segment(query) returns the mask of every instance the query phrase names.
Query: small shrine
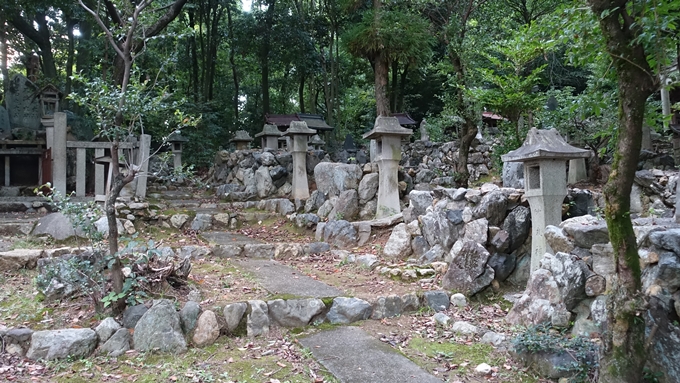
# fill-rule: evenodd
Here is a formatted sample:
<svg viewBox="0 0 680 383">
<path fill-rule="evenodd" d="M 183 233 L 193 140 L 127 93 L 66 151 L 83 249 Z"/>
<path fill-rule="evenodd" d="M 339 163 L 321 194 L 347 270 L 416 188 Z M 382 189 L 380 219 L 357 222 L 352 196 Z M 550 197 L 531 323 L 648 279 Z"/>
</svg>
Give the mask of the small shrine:
<svg viewBox="0 0 680 383">
<path fill-rule="evenodd" d="M 243 130 L 239 130 L 235 132 L 234 137 L 229 141 L 236 144 L 236 150 L 245 150 L 249 148 L 250 142 L 254 140 L 248 133 L 247 131 Z"/>
</svg>

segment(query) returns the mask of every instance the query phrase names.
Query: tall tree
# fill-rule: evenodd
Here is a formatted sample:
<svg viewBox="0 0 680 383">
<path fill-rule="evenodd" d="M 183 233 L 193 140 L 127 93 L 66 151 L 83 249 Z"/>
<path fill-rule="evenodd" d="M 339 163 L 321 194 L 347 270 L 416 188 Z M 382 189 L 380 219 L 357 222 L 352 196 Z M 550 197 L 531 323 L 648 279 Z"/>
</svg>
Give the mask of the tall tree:
<svg viewBox="0 0 680 383">
<path fill-rule="evenodd" d="M 641 273 L 636 239 L 630 218 L 630 195 L 641 148 L 643 123 L 647 98 L 659 88 L 659 78 L 650 65 L 642 37 L 643 25 L 642 18 L 657 4 L 623 0 L 587 0 L 593 13 L 598 18 L 608 53 L 612 59 L 618 80 L 619 102 L 619 122 L 615 155 L 609 180 L 603 189 L 606 203 L 605 214 L 611 242 L 614 249 L 617 273 L 612 279 L 612 287 L 608 296 L 608 315 L 601 352 L 600 369 L 600 382 L 643 382 L 643 369 L 646 359 L 644 342 L 645 323 L 640 314 L 645 310 L 641 292 Z"/>
<path fill-rule="evenodd" d="M 51 81 L 55 81 L 57 77 L 57 67 L 52 49 L 51 32 L 48 23 L 50 18 L 54 16 L 49 8 L 44 6 L 38 6 L 25 9 L 17 8 L 6 9 L 7 15 L 7 21 L 11 24 L 24 36 L 36 44 L 41 60 L 42 71 L 44 76 Z"/>
</svg>

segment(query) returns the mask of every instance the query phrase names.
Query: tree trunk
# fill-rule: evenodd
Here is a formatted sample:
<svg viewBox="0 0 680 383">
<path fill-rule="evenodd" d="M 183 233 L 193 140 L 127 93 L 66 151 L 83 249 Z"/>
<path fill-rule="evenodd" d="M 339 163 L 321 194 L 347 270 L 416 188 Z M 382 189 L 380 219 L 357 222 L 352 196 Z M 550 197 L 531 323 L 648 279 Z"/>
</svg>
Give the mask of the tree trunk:
<svg viewBox="0 0 680 383">
<path fill-rule="evenodd" d="M 300 110 L 301 113 L 305 113 L 305 103 L 304 96 L 305 78 L 304 74 L 301 74 L 300 79 L 298 90 L 298 95 Z"/>
<path fill-rule="evenodd" d="M 57 72 L 50 39 L 50 33 L 47 24 L 46 15 L 41 13 L 37 13 L 31 23 L 27 22 L 18 12 L 9 16 L 8 20 L 21 34 L 32 41 L 38 46 L 42 60 L 42 66 L 43 74 L 48 81 L 55 81 L 57 77 Z M 33 23 L 39 27 L 35 30 Z"/>
<path fill-rule="evenodd" d="M 472 112 L 464 97 L 463 90 L 459 88 L 456 90 L 457 94 L 457 98 L 458 108 L 464 120 L 462 129 L 461 129 L 459 138 L 460 142 L 458 161 L 456 165 L 456 174 L 453 176 L 458 187 L 468 187 L 470 174 L 467 168 L 468 157 L 471 144 L 477 134 L 476 120 L 472 114 Z M 458 85 L 460 87 L 464 86 L 466 82 L 465 68 L 458 53 L 452 50 L 450 55 L 457 79 Z"/>
<path fill-rule="evenodd" d="M 69 109 L 69 96 L 72 90 L 72 82 L 71 77 L 73 73 L 73 69 L 75 52 L 75 41 L 73 30 L 77 22 L 78 21 L 73 19 L 69 18 L 67 20 L 68 50 L 67 54 L 66 73 L 66 79 L 64 93 L 64 102 L 63 109 Z"/>
<path fill-rule="evenodd" d="M 2 89 L 2 94 L 6 96 L 9 85 L 9 76 L 7 64 L 8 54 L 7 42 L 7 38 L 4 19 L 0 16 L 0 72 L 3 78 Z"/>
<path fill-rule="evenodd" d="M 239 82 L 237 69 L 235 61 L 235 40 L 232 17 L 231 10 L 231 5 L 233 4 L 228 4 L 227 9 L 228 25 L 230 40 L 230 45 L 229 58 L 230 64 L 232 71 L 232 75 L 234 86 L 233 109 L 234 107 L 234 120 L 238 122 L 239 112 Z"/>
<path fill-rule="evenodd" d="M 199 102 L 199 68 L 196 41 L 195 35 L 192 33 L 189 39 L 191 62 L 191 77 L 193 97 L 194 102 Z M 190 28 L 193 30 L 195 26 L 195 14 L 194 10 L 190 8 L 188 12 Z"/>
<path fill-rule="evenodd" d="M 268 6 L 265 17 L 265 31 L 263 35 L 263 42 L 260 53 L 261 67 L 261 81 L 263 105 L 263 115 L 270 113 L 269 69 L 269 55 L 271 47 L 271 28 L 276 2 L 275 0 L 270 0 Z"/>
<path fill-rule="evenodd" d="M 636 40 L 638 30 L 631 25 L 635 15 L 628 15 L 626 0 L 589 0 L 593 13 L 600 18 L 600 25 L 618 77 L 619 101 L 619 127 L 616 152 L 609 179 L 603 190 L 605 198 L 605 216 L 616 261 L 617 273 L 612 279 L 611 291 L 607 303 L 607 322 L 604 331 L 600 357 L 600 382 L 643 382 L 643 369 L 646 359 L 644 346 L 645 326 L 641 313 L 645 310 L 641 295 L 641 273 L 635 235 L 630 218 L 630 194 L 639 157 L 646 100 L 658 87 L 658 76 L 653 73 L 646 59 L 644 48 Z"/>
<path fill-rule="evenodd" d="M 390 90 L 390 96 L 389 94 L 390 102 L 390 110 L 396 112 L 400 111 L 396 109 L 398 93 L 398 70 L 399 66 L 397 60 L 394 60 L 391 64 L 391 84 L 389 84 Z"/>
</svg>

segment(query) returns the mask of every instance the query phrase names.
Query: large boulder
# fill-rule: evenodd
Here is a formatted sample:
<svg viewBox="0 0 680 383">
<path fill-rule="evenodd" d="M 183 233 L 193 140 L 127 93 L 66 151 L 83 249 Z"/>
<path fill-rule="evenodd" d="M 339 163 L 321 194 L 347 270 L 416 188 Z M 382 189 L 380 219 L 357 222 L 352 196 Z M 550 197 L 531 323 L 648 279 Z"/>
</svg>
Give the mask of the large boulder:
<svg viewBox="0 0 680 383">
<path fill-rule="evenodd" d="M 16 249 L 11 251 L 0 252 L 0 271 L 6 271 L 24 269 L 32 269 L 36 268 L 38 261 L 43 255 L 43 249 Z"/>
<path fill-rule="evenodd" d="M 210 345 L 216 341 L 220 334 L 220 326 L 216 314 L 210 310 L 206 310 L 198 318 L 192 339 L 194 344 L 198 347 L 202 347 Z"/>
<path fill-rule="evenodd" d="M 351 223 L 345 220 L 338 220 L 336 221 L 330 221 L 323 226 L 323 240 L 325 242 L 338 247 L 351 247 L 356 246 L 358 240 L 357 235 L 357 231 Z"/>
<path fill-rule="evenodd" d="M 495 272 L 491 266 L 487 265 L 490 255 L 488 251 L 480 244 L 472 241 L 464 242 L 463 247 L 450 264 L 447 271 L 442 280 L 442 287 L 448 290 L 455 290 L 469 296 L 474 294 L 480 291 L 489 285 L 494 280 Z"/>
<path fill-rule="evenodd" d="M 413 213 L 412 213 L 414 217 L 420 216 L 425 214 L 428 207 L 432 206 L 434 199 L 431 192 L 425 191 L 412 190 L 408 196 L 410 203 L 410 205 L 413 209 Z"/>
<path fill-rule="evenodd" d="M 508 188 L 523 189 L 524 187 L 524 164 L 520 162 L 503 162 L 502 175 L 503 186 Z"/>
<path fill-rule="evenodd" d="M 353 221 L 359 212 L 359 197 L 356 190 L 350 189 L 341 192 L 338 197 L 333 209 L 329 215 L 329 220 L 342 220 Z"/>
<path fill-rule="evenodd" d="M 575 245 L 582 248 L 589 249 L 595 244 L 609 243 L 609 239 L 608 230 L 605 222 L 589 215 L 571 218 L 562 222 L 560 226 L 568 235 L 572 237 Z"/>
<path fill-rule="evenodd" d="M 458 238 L 462 229 L 462 225 L 455 225 L 449 218 L 445 210 L 433 210 L 420 217 L 420 220 L 422 225 L 421 230 L 430 247 L 432 247 L 438 244 L 448 251 L 456 241 Z"/>
<path fill-rule="evenodd" d="M 478 206 L 474 209 L 473 216 L 476 218 L 486 218 L 490 226 L 498 226 L 502 223 L 506 216 L 506 211 L 508 202 L 507 198 L 503 192 L 499 190 L 495 190 L 484 195 Z"/>
<path fill-rule="evenodd" d="M 331 308 L 326 316 L 331 324 L 349 324 L 360 320 L 364 320 L 369 318 L 372 312 L 372 308 L 371 304 L 361 299 L 357 298 L 335 297 Z"/>
<path fill-rule="evenodd" d="M 117 357 L 123 354 L 130 349 L 130 345 L 132 337 L 128 329 L 122 328 L 116 331 L 99 349 L 98 353 L 113 357 Z"/>
<path fill-rule="evenodd" d="M 133 336 L 135 349 L 141 351 L 147 351 L 158 350 L 162 352 L 183 353 L 187 347 L 181 328 L 179 315 L 175 309 L 173 303 L 169 300 L 163 299 L 154 301 L 153 306 L 140 318 L 135 327 Z"/>
<path fill-rule="evenodd" d="M 394 227 L 383 251 L 383 256 L 394 259 L 405 259 L 412 253 L 411 242 L 411 234 L 408 232 L 406 223 L 401 223 Z"/>
<path fill-rule="evenodd" d="M 59 241 L 67 239 L 76 235 L 76 232 L 70 219 L 61 212 L 56 212 L 44 216 L 39 219 L 32 231 L 31 234 L 35 236 L 47 235 Z M 82 230 L 77 231 L 79 237 L 84 237 Z"/>
<path fill-rule="evenodd" d="M 317 190 L 329 196 L 337 196 L 343 191 L 351 189 L 357 189 L 363 173 L 359 165 L 326 162 L 322 162 L 314 167 L 314 178 L 317 185 Z"/>
<path fill-rule="evenodd" d="M 509 233 L 510 241 L 508 252 L 512 252 L 519 248 L 525 242 L 529 235 L 531 230 L 531 213 L 529 208 L 522 206 L 518 206 L 510 212 L 503 223 L 502 229 Z"/>
<path fill-rule="evenodd" d="M 370 173 L 365 175 L 364 175 L 359 184 L 358 188 L 358 192 L 360 203 L 363 204 L 374 198 L 378 189 L 379 179 L 379 173 Z"/>
<path fill-rule="evenodd" d="M 272 321 L 279 326 L 289 328 L 297 328 L 307 326 L 314 317 L 324 311 L 325 306 L 322 300 L 314 298 L 307 299 L 292 299 L 288 300 L 278 299 L 267 302 L 269 315 Z"/>
<path fill-rule="evenodd" d="M 265 198 L 270 195 L 274 193 L 276 189 L 269 171 L 266 166 L 261 166 L 255 173 L 255 183 L 258 197 Z"/>
<path fill-rule="evenodd" d="M 34 360 L 51 360 L 69 358 L 78 359 L 87 357 L 93 352 L 97 345 L 98 341 L 98 337 L 95 331 L 88 329 L 70 329 L 39 331 L 33 333 L 31 340 L 31 345 L 26 355 L 27 358 Z"/>
</svg>

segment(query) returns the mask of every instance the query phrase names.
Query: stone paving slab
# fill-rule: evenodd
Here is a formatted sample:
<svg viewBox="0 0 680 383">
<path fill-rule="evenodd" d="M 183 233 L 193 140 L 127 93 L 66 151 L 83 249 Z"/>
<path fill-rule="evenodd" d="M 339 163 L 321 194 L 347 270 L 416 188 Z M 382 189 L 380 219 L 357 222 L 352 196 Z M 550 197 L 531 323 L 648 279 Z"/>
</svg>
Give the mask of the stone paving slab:
<svg viewBox="0 0 680 383">
<path fill-rule="evenodd" d="M 321 332 L 300 340 L 301 344 L 310 349 L 314 357 L 336 377 L 340 382 L 345 383 L 441 383 L 441 380 L 428 373 L 394 349 L 371 336 L 358 327 L 349 326 Z"/>
<path fill-rule="evenodd" d="M 235 234 L 227 232 L 221 232 L 216 231 L 212 232 L 205 232 L 201 233 L 201 236 L 210 242 L 216 245 L 235 245 L 256 244 L 260 244 L 264 243 L 263 241 L 245 236 L 246 235 Z"/>
<path fill-rule="evenodd" d="M 252 259 L 238 259 L 234 261 L 234 265 L 248 272 L 252 273 L 261 285 L 268 291 L 273 294 L 284 294 L 299 297 L 319 298 L 334 297 L 342 295 L 342 291 L 306 276 L 299 271 L 295 269 L 272 260 Z"/>
</svg>

